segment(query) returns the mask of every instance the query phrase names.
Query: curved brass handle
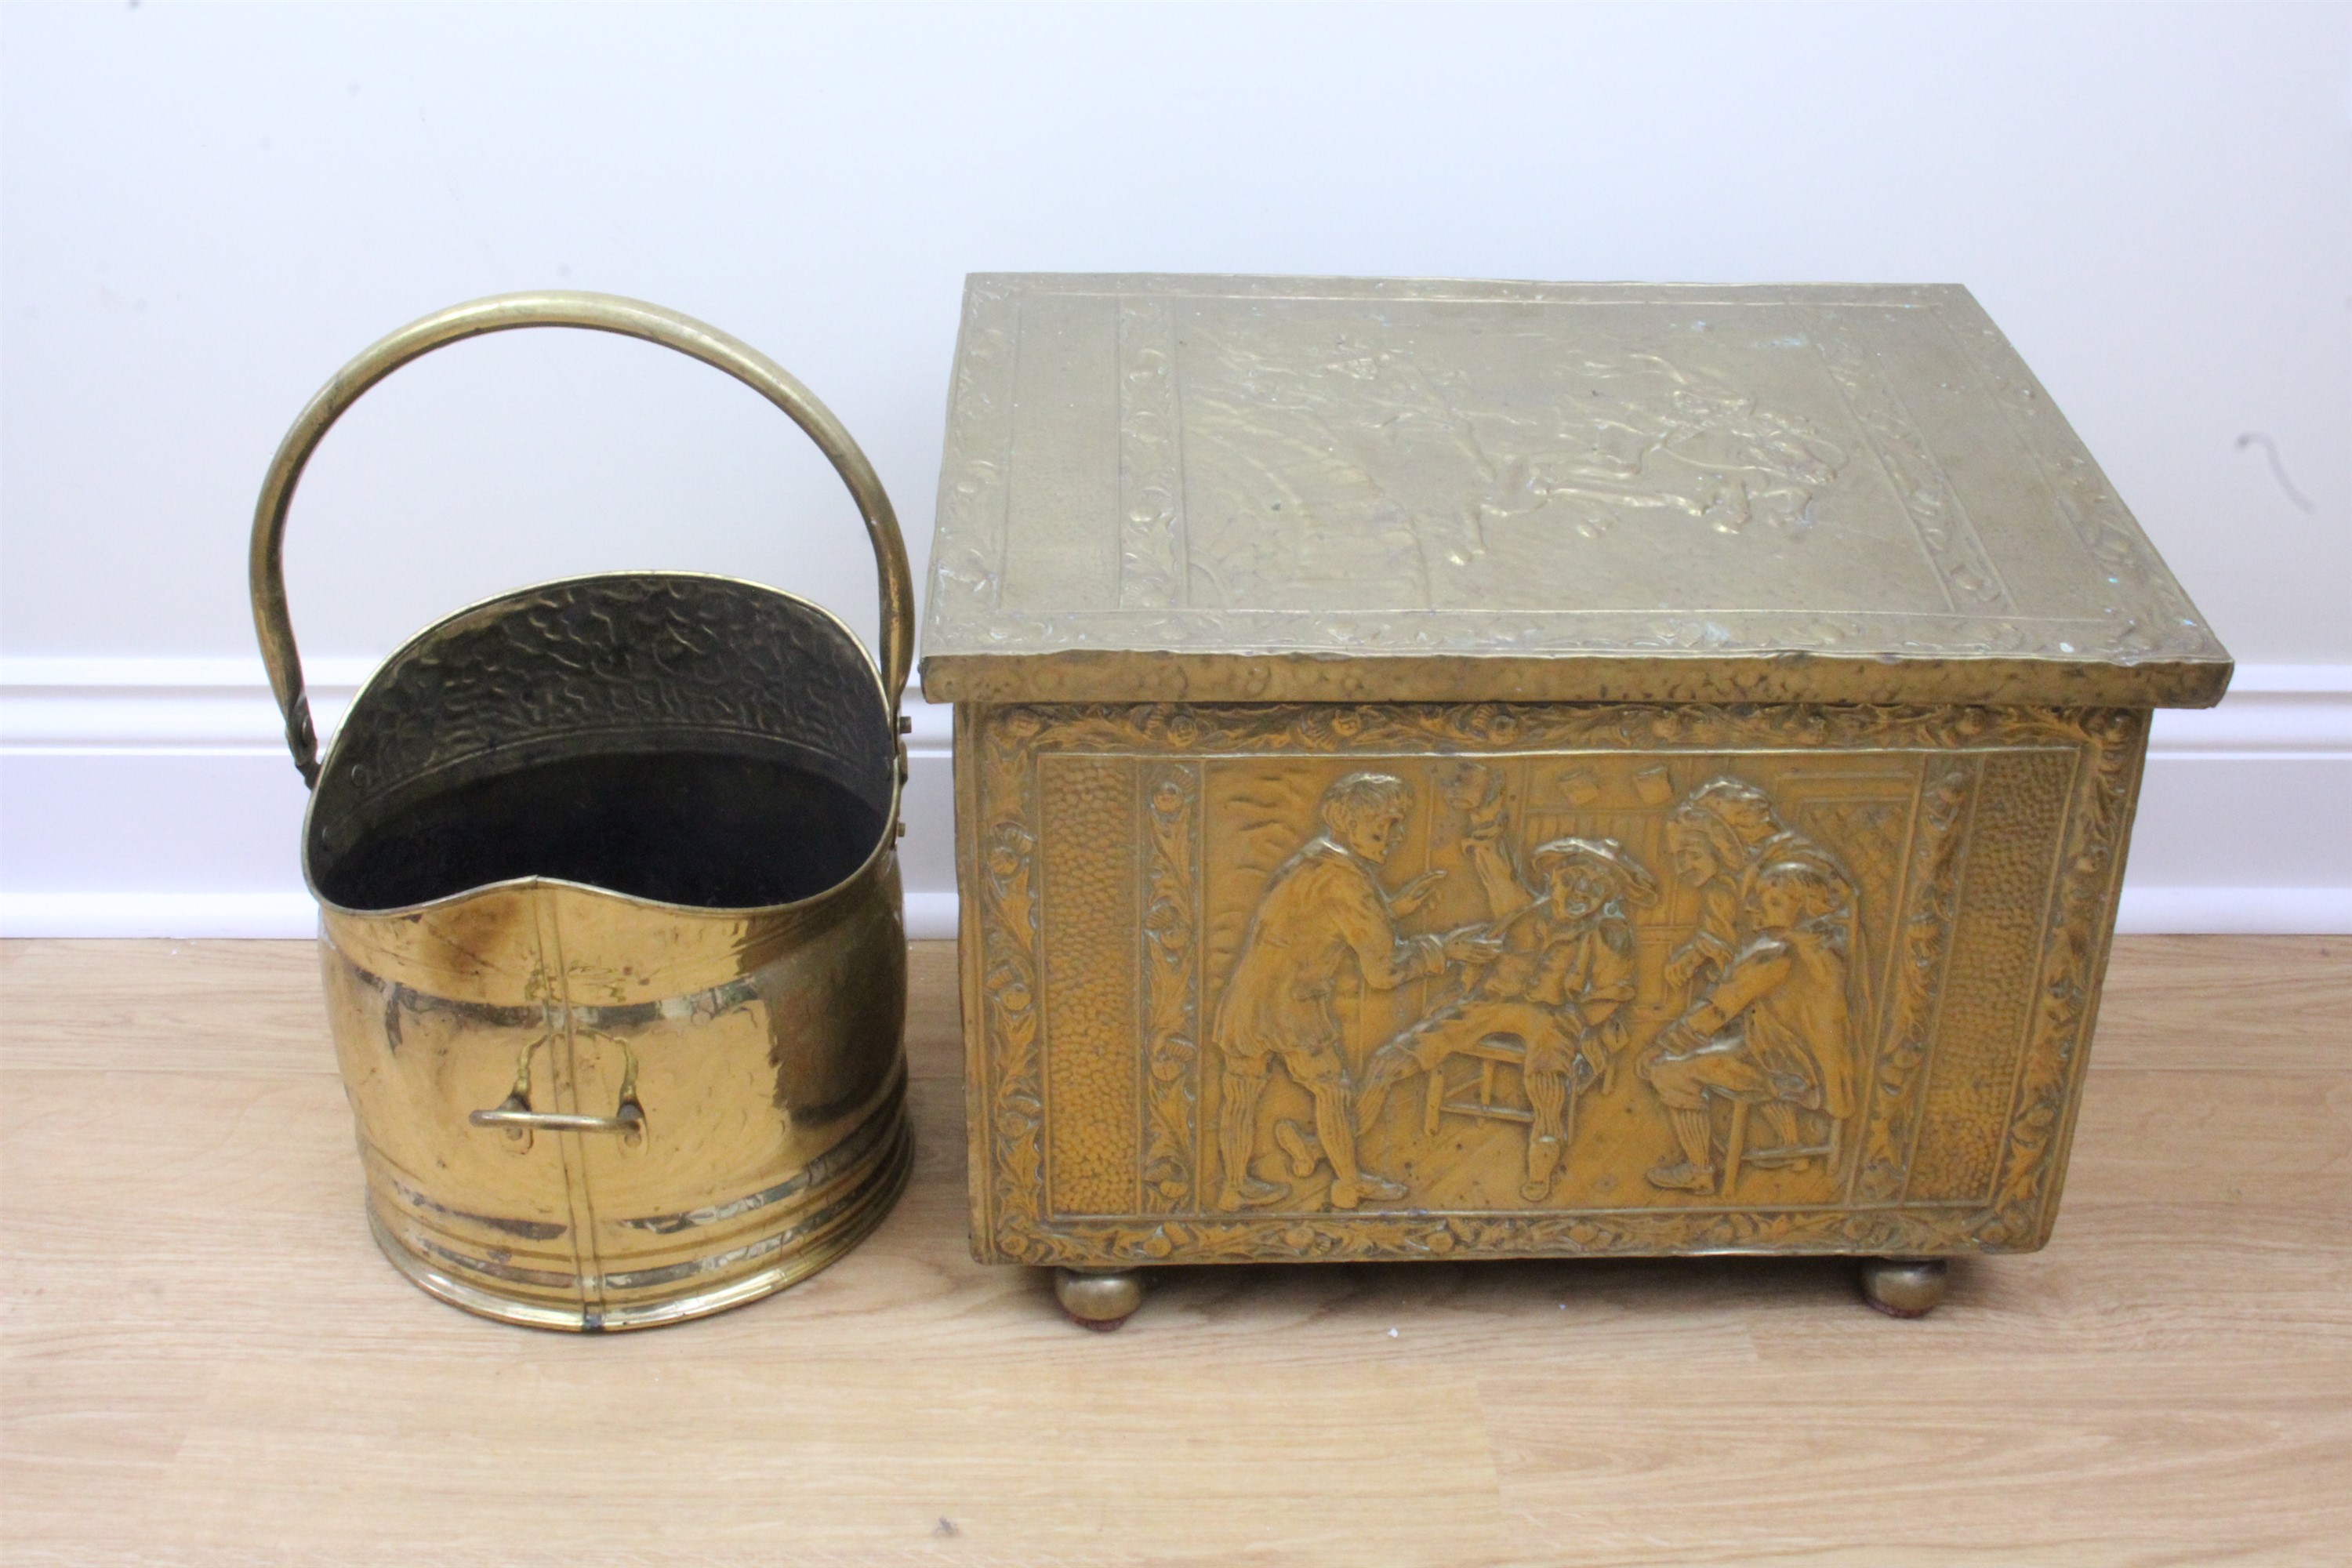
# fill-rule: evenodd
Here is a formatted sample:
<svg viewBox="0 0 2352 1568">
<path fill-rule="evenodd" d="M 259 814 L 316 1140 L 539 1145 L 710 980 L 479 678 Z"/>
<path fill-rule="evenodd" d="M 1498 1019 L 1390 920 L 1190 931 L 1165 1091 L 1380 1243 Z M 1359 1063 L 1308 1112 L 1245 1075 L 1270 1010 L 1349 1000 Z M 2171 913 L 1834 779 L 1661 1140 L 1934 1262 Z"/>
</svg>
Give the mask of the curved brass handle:
<svg viewBox="0 0 2352 1568">
<path fill-rule="evenodd" d="M 496 1108 L 473 1110 L 468 1117 L 474 1126 L 546 1131 L 612 1131 L 623 1133 L 633 1140 L 643 1132 L 644 1121 L 642 1109 L 634 1102 L 623 1102 L 614 1117 L 601 1117 L 583 1114 L 535 1111 L 526 1103 L 506 1102 Z"/>
<path fill-rule="evenodd" d="M 727 373 L 759 393 L 792 418 L 824 453 L 851 492 L 864 519 L 877 556 L 881 609 L 880 673 L 893 716 L 897 714 L 911 666 L 914 629 L 912 579 L 903 539 L 880 479 L 847 430 L 803 384 L 757 350 L 696 320 L 643 301 L 593 292 L 547 291 L 502 295 L 462 304 L 416 321 L 382 339 L 345 365 L 304 407 L 274 456 L 257 504 L 249 552 L 250 588 L 257 635 L 295 763 L 308 784 L 318 777 L 317 743 L 284 587 L 282 552 L 287 519 L 299 476 L 329 427 L 367 390 L 403 365 L 448 343 L 491 332 L 530 327 L 562 326 L 605 331 L 662 344 Z"/>
<path fill-rule="evenodd" d="M 508 1098 L 496 1107 L 470 1111 L 468 1121 L 473 1126 L 505 1130 L 521 1149 L 528 1149 L 532 1131 L 617 1132 L 625 1146 L 641 1144 L 646 1127 L 646 1118 L 636 1094 L 637 1064 L 635 1053 L 617 1037 L 601 1036 L 622 1048 L 625 1068 L 613 1117 L 535 1110 L 530 1104 L 530 1070 L 533 1056 L 553 1037 L 544 1035 L 526 1047 L 519 1060 L 516 1077 Z M 583 1035 L 599 1032 L 578 1029 Z"/>
</svg>

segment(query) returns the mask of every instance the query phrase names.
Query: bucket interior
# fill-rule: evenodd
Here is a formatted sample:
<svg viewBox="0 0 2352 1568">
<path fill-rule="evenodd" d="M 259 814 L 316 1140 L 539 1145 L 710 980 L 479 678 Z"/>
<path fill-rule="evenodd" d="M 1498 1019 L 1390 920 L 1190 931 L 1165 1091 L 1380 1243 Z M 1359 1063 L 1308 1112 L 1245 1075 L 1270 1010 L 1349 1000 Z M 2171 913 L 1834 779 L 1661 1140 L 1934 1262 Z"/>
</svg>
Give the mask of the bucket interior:
<svg viewBox="0 0 2352 1568">
<path fill-rule="evenodd" d="M 400 909 L 523 878 L 552 878 L 655 901 L 704 908 L 750 909 L 801 900 L 837 886 L 867 860 L 888 828 L 897 759 L 894 723 L 866 652 L 834 616 L 789 595 L 745 583 L 685 574 L 641 574 L 582 579 L 525 590 L 467 611 L 424 633 L 391 659 L 353 706 L 321 772 L 305 844 L 307 871 L 322 899 L 354 911 Z"/>
</svg>

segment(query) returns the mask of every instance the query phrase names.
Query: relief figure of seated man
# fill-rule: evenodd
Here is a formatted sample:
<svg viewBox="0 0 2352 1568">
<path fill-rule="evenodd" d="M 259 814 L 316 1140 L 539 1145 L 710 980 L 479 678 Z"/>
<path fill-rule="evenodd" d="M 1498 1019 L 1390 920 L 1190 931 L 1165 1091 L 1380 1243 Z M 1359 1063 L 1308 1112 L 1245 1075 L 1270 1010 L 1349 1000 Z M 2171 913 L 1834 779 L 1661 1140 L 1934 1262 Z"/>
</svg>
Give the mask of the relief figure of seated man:
<svg viewBox="0 0 2352 1568">
<path fill-rule="evenodd" d="M 1570 837 L 1545 843 L 1531 858 L 1543 891 L 1533 893 L 1500 867 L 1500 850 L 1475 839 L 1469 846 L 1493 903 L 1508 903 L 1493 929 L 1501 944 L 1500 955 L 1473 970 L 1463 996 L 1436 1009 L 1380 1047 L 1370 1058 L 1358 1110 L 1367 1126 L 1391 1086 L 1417 1073 L 1443 1071 L 1443 1063 L 1494 1037 L 1514 1037 L 1525 1050 L 1521 1072 L 1532 1115 L 1522 1197 L 1543 1202 L 1566 1145 L 1569 1098 L 1584 1084 L 1609 1078 L 1624 1036 L 1623 1009 L 1635 994 L 1636 937 L 1623 906 L 1646 904 L 1657 897 L 1655 879 L 1613 839 Z"/>
<path fill-rule="evenodd" d="M 1816 1110 L 1840 1128 L 1855 1109 L 1846 934 L 1852 891 L 1845 879 L 1823 855 L 1803 854 L 1775 859 L 1756 869 L 1747 918 L 1755 931 L 1706 993 L 1654 1039 L 1640 1068 L 1667 1111 L 1683 1158 L 1650 1171 L 1650 1183 L 1664 1190 L 1709 1194 L 1720 1190 L 1711 1118 L 1711 1101 L 1719 1098 L 1758 1106 L 1785 1143 L 1794 1142 L 1798 1110 Z"/>
</svg>

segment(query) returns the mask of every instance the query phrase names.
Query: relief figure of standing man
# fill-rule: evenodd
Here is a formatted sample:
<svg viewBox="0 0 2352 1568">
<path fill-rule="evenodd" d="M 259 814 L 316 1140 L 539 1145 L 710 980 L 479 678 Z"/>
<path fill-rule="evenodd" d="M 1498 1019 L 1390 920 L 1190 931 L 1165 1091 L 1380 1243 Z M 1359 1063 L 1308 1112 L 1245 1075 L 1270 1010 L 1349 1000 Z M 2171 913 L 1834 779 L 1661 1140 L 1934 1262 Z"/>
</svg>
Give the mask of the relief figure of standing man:
<svg viewBox="0 0 2352 1568">
<path fill-rule="evenodd" d="M 1385 991 L 1442 972 L 1447 963 L 1492 956 L 1501 943 L 1478 927 L 1405 938 L 1395 930 L 1394 917 L 1412 913 L 1427 899 L 1438 872 L 1417 879 L 1391 898 L 1379 881 L 1379 870 L 1402 839 L 1412 795 L 1402 780 L 1381 773 L 1354 773 L 1329 785 L 1318 807 L 1323 829 L 1278 870 L 1254 912 L 1216 1014 L 1213 1036 L 1221 1064 L 1219 1208 L 1229 1211 L 1276 1203 L 1289 1196 L 1289 1188 L 1253 1176 L 1248 1163 L 1255 1146 L 1259 1102 L 1276 1058 L 1314 1100 L 1317 1139 L 1334 1173 L 1328 1201 L 1340 1210 L 1403 1197 L 1403 1185 L 1361 1169 L 1356 1156 L 1351 1083 L 1339 1051 L 1341 1033 L 1332 1003 L 1345 969 L 1352 963 L 1367 989 Z"/>
</svg>

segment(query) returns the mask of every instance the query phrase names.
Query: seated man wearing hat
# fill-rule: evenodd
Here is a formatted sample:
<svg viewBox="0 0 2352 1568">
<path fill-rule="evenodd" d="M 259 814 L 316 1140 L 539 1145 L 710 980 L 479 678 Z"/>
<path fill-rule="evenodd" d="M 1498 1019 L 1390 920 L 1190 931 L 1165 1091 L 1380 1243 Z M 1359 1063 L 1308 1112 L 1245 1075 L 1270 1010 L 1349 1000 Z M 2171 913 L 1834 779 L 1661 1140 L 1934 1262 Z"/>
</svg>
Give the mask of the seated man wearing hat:
<svg viewBox="0 0 2352 1568">
<path fill-rule="evenodd" d="M 1769 858 L 1752 871 L 1746 915 L 1756 931 L 1706 993 L 1656 1037 L 1640 1066 L 1669 1115 L 1683 1158 L 1649 1172 L 1649 1181 L 1660 1189 L 1704 1194 L 1719 1190 L 1710 1115 L 1711 1097 L 1747 1101 L 1780 1124 L 1785 1143 L 1800 1107 L 1822 1115 L 1835 1132 L 1855 1110 L 1855 1071 L 1848 991 L 1847 931 L 1853 892 L 1843 872 L 1819 850 L 1799 849 Z"/>
<path fill-rule="evenodd" d="M 1543 844 L 1531 857 L 1543 893 L 1518 889 L 1527 900 L 1515 910 L 1496 910 L 1502 954 L 1471 978 L 1466 993 L 1392 1037 L 1371 1056 L 1360 1103 L 1360 1121 L 1368 1125 L 1390 1087 L 1416 1073 L 1440 1070 L 1444 1060 L 1494 1036 L 1515 1037 L 1524 1047 L 1523 1078 L 1532 1114 L 1523 1198 L 1543 1202 L 1566 1142 L 1566 1110 L 1572 1089 L 1607 1074 L 1624 1037 L 1623 1007 L 1634 998 L 1636 940 L 1624 903 L 1647 904 L 1657 896 L 1655 880 L 1612 838 L 1566 837 Z M 1487 879 L 1492 900 L 1502 888 L 1518 886 L 1514 877 Z"/>
</svg>

